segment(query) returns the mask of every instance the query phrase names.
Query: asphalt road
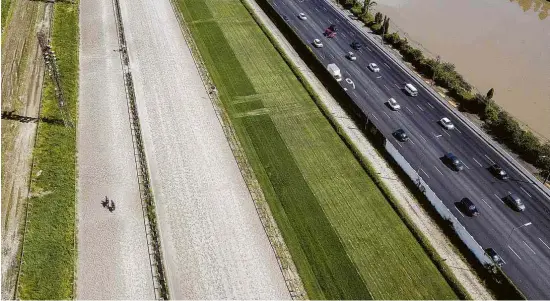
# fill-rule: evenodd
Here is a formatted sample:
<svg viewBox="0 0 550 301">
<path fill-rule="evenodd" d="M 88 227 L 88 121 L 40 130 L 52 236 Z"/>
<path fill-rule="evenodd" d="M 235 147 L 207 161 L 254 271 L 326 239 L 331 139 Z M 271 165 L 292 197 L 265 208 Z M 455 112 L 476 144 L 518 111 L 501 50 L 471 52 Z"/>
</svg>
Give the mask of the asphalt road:
<svg viewBox="0 0 550 301">
<path fill-rule="evenodd" d="M 344 78 L 340 83 L 363 111 L 399 151 L 461 222 L 483 248 L 494 248 L 506 263 L 502 268 L 529 299 L 550 299 L 550 204 L 548 192 L 534 184 L 532 175 L 526 175 L 520 167 L 498 152 L 475 132 L 468 123 L 453 110 L 416 81 L 374 43 L 349 22 L 345 16 L 324 0 L 270 0 L 278 13 L 288 18 L 288 22 L 302 39 L 309 44 L 317 57 L 324 65 L 334 63 L 338 65 Z M 456 202 L 467 196 L 475 203 L 481 214 L 477 217 L 468 217 L 456 207 Z M 510 192 L 519 194 L 527 209 L 519 214 L 501 200 Z M 465 169 L 457 173 L 445 165 L 440 158 L 447 152 L 453 152 L 465 165 Z M 501 181 L 492 176 L 487 168 L 496 162 L 504 168 L 510 176 L 509 181 Z M 410 141 L 401 144 L 391 134 L 398 128 L 404 129 L 410 137 Z M 406 82 L 413 83 L 420 93 L 417 97 L 409 97 L 402 89 Z M 449 117 L 455 126 L 455 130 L 445 130 L 436 122 L 443 117 Z M 322 33 L 331 24 L 335 24 L 339 30 L 335 38 L 325 38 Z M 391 96 L 401 104 L 401 111 L 392 111 L 385 103 Z M 366 66 L 373 61 L 381 68 L 379 73 L 370 72 Z M 354 40 L 364 45 L 360 51 L 355 51 L 349 46 Z M 357 61 L 350 61 L 345 56 L 351 50 L 357 55 Z M 311 44 L 314 39 L 320 39 L 325 47 L 316 48 Z M 297 16 L 301 11 L 307 15 L 307 20 L 300 20 Z M 346 78 L 352 79 L 353 84 L 346 83 Z M 530 225 L 517 228 L 530 222 Z"/>
</svg>

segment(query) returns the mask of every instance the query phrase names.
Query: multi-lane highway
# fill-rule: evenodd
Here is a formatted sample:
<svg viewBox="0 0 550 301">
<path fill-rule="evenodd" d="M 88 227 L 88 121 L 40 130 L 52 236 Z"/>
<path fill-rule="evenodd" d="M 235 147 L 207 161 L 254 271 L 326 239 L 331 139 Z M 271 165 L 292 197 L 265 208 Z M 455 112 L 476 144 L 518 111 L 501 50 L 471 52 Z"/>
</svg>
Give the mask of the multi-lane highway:
<svg viewBox="0 0 550 301">
<path fill-rule="evenodd" d="M 501 256 L 505 262 L 503 270 L 529 299 L 550 299 L 550 202 L 548 192 L 534 183 L 531 176 L 527 176 L 521 168 L 497 151 L 473 129 L 471 123 L 467 122 L 432 91 L 420 83 L 419 79 L 396 62 L 374 42 L 349 21 L 345 15 L 331 4 L 323 0 L 269 0 L 277 12 L 284 17 L 300 38 L 310 46 L 316 56 L 325 65 L 336 63 L 342 71 L 344 79 L 340 82 L 354 101 L 377 127 L 397 148 L 478 242 L 485 248 L 494 248 Z M 467 217 L 455 204 L 465 197 L 470 198 L 481 212 L 478 217 Z M 465 164 L 464 171 L 454 172 L 440 160 L 446 152 L 452 152 Z M 527 209 L 523 212 L 516 212 L 502 200 L 510 192 L 520 196 Z M 508 172 L 510 179 L 506 181 L 498 180 L 486 169 L 496 162 Z M 406 142 L 398 142 L 391 134 L 399 128 L 404 129 L 411 138 Z M 404 83 L 413 83 L 418 90 L 418 97 L 408 96 L 403 90 Z M 455 130 L 445 130 L 437 121 L 446 116 L 455 124 Z M 336 24 L 338 31 L 335 38 L 327 38 L 322 34 L 330 24 Z M 401 106 L 401 110 L 393 111 L 385 104 L 390 97 L 395 98 Z M 377 63 L 381 72 L 371 72 L 367 67 L 369 63 Z M 364 46 L 358 51 L 353 50 L 350 45 L 355 40 Z M 320 39 L 325 47 L 317 48 L 312 45 L 313 39 Z M 345 57 L 350 50 L 356 54 L 357 60 L 351 61 Z M 298 13 L 306 13 L 307 20 L 298 19 Z M 352 80 L 354 84 L 348 84 L 347 78 Z"/>
</svg>

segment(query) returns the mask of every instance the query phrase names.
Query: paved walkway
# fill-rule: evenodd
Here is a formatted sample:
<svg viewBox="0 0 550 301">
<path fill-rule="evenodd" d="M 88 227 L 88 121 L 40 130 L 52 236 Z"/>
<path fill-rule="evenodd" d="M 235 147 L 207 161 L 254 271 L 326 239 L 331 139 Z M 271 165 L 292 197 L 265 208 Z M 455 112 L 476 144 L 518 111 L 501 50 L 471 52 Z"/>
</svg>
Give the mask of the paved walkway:
<svg viewBox="0 0 550 301">
<path fill-rule="evenodd" d="M 76 299 L 155 299 L 153 284 L 145 233 L 144 221 L 138 187 L 126 96 L 123 83 L 120 55 L 116 50 L 118 46 L 113 5 L 111 0 L 80 0 L 80 23 L 81 33 L 80 66 L 79 120 L 78 129 L 78 265 Z M 106 196 L 115 200 L 116 209 L 112 213 L 102 206 L 101 202 Z"/>
<path fill-rule="evenodd" d="M 121 7 L 142 130 L 155 198 L 170 294 L 172 299 L 289 299 L 290 295 L 272 249 L 259 219 L 252 199 L 243 179 L 186 43 L 169 0 L 136 0 L 132 1 L 121 1 Z"/>
</svg>

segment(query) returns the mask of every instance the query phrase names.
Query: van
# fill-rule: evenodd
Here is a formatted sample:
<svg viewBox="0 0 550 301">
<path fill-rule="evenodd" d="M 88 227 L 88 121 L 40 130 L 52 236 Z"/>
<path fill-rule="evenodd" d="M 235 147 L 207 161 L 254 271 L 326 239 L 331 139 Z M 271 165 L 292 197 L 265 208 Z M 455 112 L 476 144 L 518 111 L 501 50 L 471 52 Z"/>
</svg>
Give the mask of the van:
<svg viewBox="0 0 550 301">
<path fill-rule="evenodd" d="M 416 96 L 418 95 L 418 91 L 412 84 L 408 83 L 406 83 L 404 88 L 408 95 L 409 94 L 411 96 Z"/>
</svg>

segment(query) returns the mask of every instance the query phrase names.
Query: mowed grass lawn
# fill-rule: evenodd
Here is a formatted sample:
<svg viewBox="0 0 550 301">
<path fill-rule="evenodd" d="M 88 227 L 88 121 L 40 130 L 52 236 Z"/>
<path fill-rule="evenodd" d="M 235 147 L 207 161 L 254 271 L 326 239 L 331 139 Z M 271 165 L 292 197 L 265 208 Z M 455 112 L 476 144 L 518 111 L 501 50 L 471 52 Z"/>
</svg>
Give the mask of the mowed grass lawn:
<svg viewBox="0 0 550 301">
<path fill-rule="evenodd" d="M 75 128 L 67 127 L 59 124 L 40 121 L 34 152 L 31 185 L 32 196 L 29 201 L 27 227 L 23 244 L 23 261 L 21 268 L 18 296 L 21 299 L 74 299 L 75 245 L 75 204 L 76 198 L 75 183 L 76 165 L 75 167 L 76 135 Z M 57 57 L 66 101 L 76 127 L 76 115 L 78 88 L 78 55 L 79 39 L 78 0 L 75 4 L 63 3 L 55 3 L 52 44 Z M 55 120 L 61 120 L 55 96 L 53 82 L 46 76 L 40 117 Z"/>
<path fill-rule="evenodd" d="M 176 0 L 183 14 L 218 89 L 222 101 L 228 112 L 286 241 L 311 299 L 457 299 L 456 295 L 419 244 L 334 130 L 279 54 L 239 0 Z"/>
</svg>

